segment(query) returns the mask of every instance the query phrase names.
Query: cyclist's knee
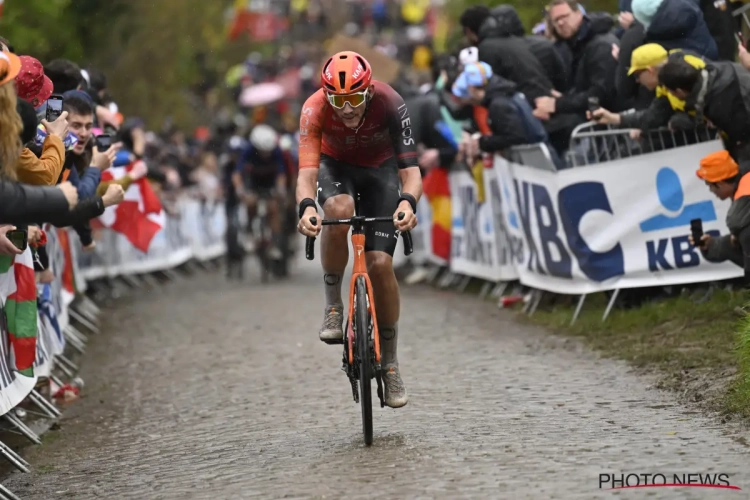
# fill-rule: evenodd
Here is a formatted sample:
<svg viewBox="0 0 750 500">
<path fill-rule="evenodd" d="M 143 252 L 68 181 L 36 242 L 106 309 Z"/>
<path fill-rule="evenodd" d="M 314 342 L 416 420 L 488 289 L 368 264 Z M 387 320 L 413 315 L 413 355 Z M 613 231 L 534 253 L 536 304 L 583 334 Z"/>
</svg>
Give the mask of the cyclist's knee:
<svg viewBox="0 0 750 500">
<path fill-rule="evenodd" d="M 340 219 L 352 217 L 354 214 L 354 201 L 349 195 L 337 195 L 326 200 L 323 206 L 323 210 L 326 218 Z M 348 229 L 348 226 L 339 226 L 344 227 Z"/>
<path fill-rule="evenodd" d="M 376 251 L 366 253 L 366 258 L 368 274 L 375 280 L 386 279 L 390 276 L 393 276 L 392 257 L 384 252 Z"/>
</svg>

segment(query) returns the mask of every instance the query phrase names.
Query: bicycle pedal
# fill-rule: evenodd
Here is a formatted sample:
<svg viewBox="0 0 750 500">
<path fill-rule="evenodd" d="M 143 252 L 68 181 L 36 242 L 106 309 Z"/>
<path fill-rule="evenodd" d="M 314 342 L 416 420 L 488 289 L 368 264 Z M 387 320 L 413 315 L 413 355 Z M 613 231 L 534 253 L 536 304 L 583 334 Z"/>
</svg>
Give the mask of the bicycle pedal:
<svg viewBox="0 0 750 500">
<path fill-rule="evenodd" d="M 322 339 L 323 342 L 329 345 L 343 345 L 344 343 L 343 338 L 341 339 L 326 339 L 324 340 Z"/>
</svg>

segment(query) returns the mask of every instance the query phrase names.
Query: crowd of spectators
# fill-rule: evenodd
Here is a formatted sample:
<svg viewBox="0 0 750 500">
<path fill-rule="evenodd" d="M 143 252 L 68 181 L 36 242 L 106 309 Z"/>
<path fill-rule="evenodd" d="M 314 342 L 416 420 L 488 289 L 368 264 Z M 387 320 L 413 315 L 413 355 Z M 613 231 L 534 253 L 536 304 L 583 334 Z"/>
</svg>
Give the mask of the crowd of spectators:
<svg viewBox="0 0 750 500">
<path fill-rule="evenodd" d="M 132 184 L 145 176 L 150 187 L 161 196 L 163 206 L 169 214 L 177 195 L 188 189 L 204 199 L 216 199 L 221 195 L 216 160 L 221 151 L 206 131 L 189 138 L 179 129 L 168 124 L 158 133 L 150 132 L 141 118 L 123 116 L 108 89 L 106 75 L 94 68 L 82 68 L 72 60 L 56 59 L 44 64 L 32 56 L 15 54 L 11 41 L 0 38 L 1 49 L 0 56 L 0 172 L 0 256 L 19 256 L 27 246 L 33 249 L 37 282 L 49 283 L 52 278 L 44 246 L 44 224 L 48 223 L 60 228 L 73 227 L 86 252 L 96 247 L 96 230 L 91 221 L 102 215 L 107 207 L 119 204 Z M 126 167 L 127 174 L 115 179 L 102 174 L 112 167 Z M 17 238 L 24 230 L 28 240 L 23 245 Z"/>
<path fill-rule="evenodd" d="M 741 4 L 721 1 L 673 0 L 624 0 L 619 3 L 619 13 L 593 12 L 574 0 L 553 0 L 546 6 L 544 18 L 532 29 L 527 31 L 513 5 L 467 7 L 458 19 L 463 33 L 463 45 L 453 52 L 432 55 L 429 75 L 414 78 L 414 63 L 393 84 L 408 103 L 420 152 L 419 163 L 424 175 L 457 167 L 472 169 L 477 162 L 498 153 L 517 161 L 516 146 L 541 145 L 552 169 L 560 170 L 582 163 L 605 161 L 601 152 L 617 149 L 619 157 L 720 138 L 727 153 L 720 168 L 705 179 L 711 190 L 722 199 L 740 197 L 739 182 L 750 170 L 750 58 L 743 34 L 743 15 L 732 15 Z M 750 264 L 728 250 L 720 252 L 706 243 L 696 242 L 713 261 L 721 254 L 750 270 Z M 732 231 L 743 231 L 744 216 L 733 212 Z M 360 19 L 377 20 L 377 8 L 358 12 Z M 611 131 L 586 140 L 580 132 L 587 129 Z M 739 249 L 745 238 L 734 238 L 730 244 Z M 369 32 L 381 33 L 380 23 L 369 21 L 377 27 Z M 388 48 L 387 53 L 398 54 L 398 46 Z M 374 47 L 386 53 L 376 37 Z M 359 31 L 368 32 L 367 22 Z"/>
<path fill-rule="evenodd" d="M 467 8 L 458 19 L 465 35 L 463 51 L 433 57 L 431 82 L 416 92 L 410 81 L 397 89 L 414 100 L 412 106 L 421 115 L 438 117 L 444 109 L 467 130 L 461 135 L 450 159 L 444 135 L 436 132 L 428 120 L 423 120 L 423 166 L 435 166 L 435 150 L 440 151 L 440 167 L 457 160 L 471 164 L 477 154 L 501 152 L 520 144 L 545 143 L 557 169 L 569 167 L 571 155 L 591 156 L 590 148 L 580 151 L 581 144 L 570 140 L 575 129 L 592 120 L 598 124 L 631 129 L 630 137 L 634 147 L 649 148 L 637 140 L 642 133 L 667 127 L 674 131 L 695 130 L 697 125 L 706 125 L 723 137 L 727 149 L 738 162 L 743 163 L 749 128 L 746 114 L 748 85 L 750 56 L 741 41 L 740 16 L 733 17 L 729 3 L 686 0 L 635 0 L 621 3 L 619 15 L 602 12 L 588 12 L 575 0 L 554 0 L 545 8 L 546 16 L 535 29 L 527 33 L 516 10 L 510 4 L 489 8 L 480 4 Z M 734 63 L 738 50 L 740 63 Z"/>
</svg>

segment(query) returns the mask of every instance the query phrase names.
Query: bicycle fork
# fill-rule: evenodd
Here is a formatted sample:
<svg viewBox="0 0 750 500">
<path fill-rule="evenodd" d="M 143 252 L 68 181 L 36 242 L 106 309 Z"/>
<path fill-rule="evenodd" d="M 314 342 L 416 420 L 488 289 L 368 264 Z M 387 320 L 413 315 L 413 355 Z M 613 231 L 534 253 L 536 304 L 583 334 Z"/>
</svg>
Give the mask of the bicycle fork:
<svg viewBox="0 0 750 500">
<path fill-rule="evenodd" d="M 348 358 L 348 343 L 345 339 L 343 343 L 342 371 L 346 373 L 351 385 L 354 402 L 359 404 L 359 395 L 358 382 L 361 374 L 359 369 L 360 361 L 358 353 L 355 356 L 354 362 L 350 364 Z M 384 391 L 382 379 L 382 372 L 380 364 L 375 359 L 374 352 L 374 348 L 372 344 L 372 337 L 373 329 L 371 323 L 367 328 L 369 341 L 368 343 L 372 354 L 370 358 L 373 364 L 373 371 L 377 384 L 377 394 L 380 401 L 381 408 L 385 407 L 384 396 Z M 346 335 L 355 335 L 349 319 L 347 319 L 345 330 Z M 356 304 L 354 313 L 356 316 Z"/>
</svg>

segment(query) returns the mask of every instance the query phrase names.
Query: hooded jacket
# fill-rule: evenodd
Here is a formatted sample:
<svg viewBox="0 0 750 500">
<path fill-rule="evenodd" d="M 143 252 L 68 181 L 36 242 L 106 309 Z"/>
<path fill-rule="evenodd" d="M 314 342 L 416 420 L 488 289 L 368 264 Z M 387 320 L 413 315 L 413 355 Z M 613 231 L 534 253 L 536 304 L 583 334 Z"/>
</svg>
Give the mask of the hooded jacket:
<svg viewBox="0 0 750 500">
<path fill-rule="evenodd" d="M 570 78 L 569 68 L 565 66 L 563 59 L 555 48 L 554 42 L 542 36 L 532 35 L 525 35 L 524 26 L 515 8 L 510 5 L 501 5 L 489 11 L 498 23 L 497 31 L 506 37 L 514 36 L 524 39 L 529 49 L 539 62 L 552 84 L 554 89 L 560 92 L 564 92 L 568 89 Z"/>
<path fill-rule="evenodd" d="M 588 110 L 588 97 L 597 97 L 601 106 L 607 109 L 614 109 L 616 105 L 616 94 L 615 81 L 617 66 L 617 62 L 612 56 L 612 44 L 619 44 L 619 40 L 610 32 L 614 25 L 614 21 L 610 15 L 585 15 L 578 31 L 571 39 L 558 41 L 557 45 L 562 52 L 569 54 L 571 71 L 573 78 L 572 86 L 567 93 L 556 100 L 556 113 L 570 113 L 583 114 Z"/>
<path fill-rule="evenodd" d="M 524 123 L 511 99 L 517 91 L 517 85 L 497 75 L 493 75 L 485 88 L 485 96 L 481 104 L 488 110 L 487 121 L 492 134 L 483 136 L 479 139 L 480 149 L 485 152 L 492 153 L 518 145 L 527 144 L 532 142 L 526 135 Z"/>
<path fill-rule="evenodd" d="M 477 35 L 479 39 L 478 48 L 479 60 L 488 64 L 492 67 L 493 73 L 516 84 L 520 92 L 524 93 L 527 99 L 532 103 L 537 97 L 549 96 L 553 86 L 544 69 L 529 47 L 525 40 L 517 36 L 508 36 L 507 28 L 502 27 L 497 19 L 490 15 L 481 26 Z"/>
<path fill-rule="evenodd" d="M 697 0 L 633 0 L 632 6 L 634 15 L 646 28 L 646 39 L 644 43 L 656 43 L 668 50 L 677 49 L 685 49 L 712 60 L 716 60 L 718 56 L 717 46 L 709 31 Z"/>
</svg>

